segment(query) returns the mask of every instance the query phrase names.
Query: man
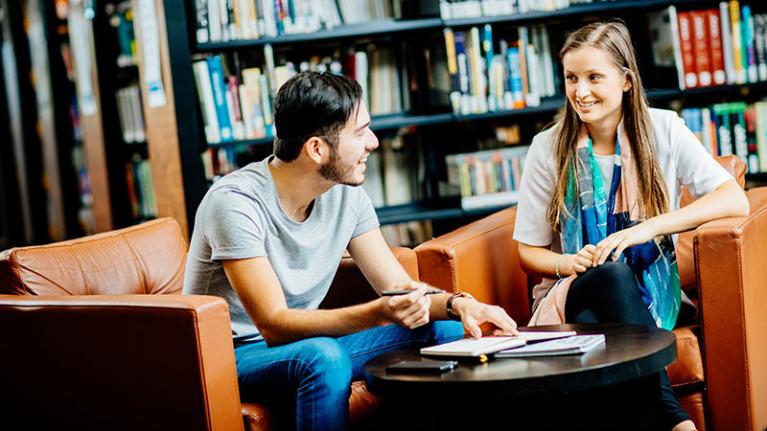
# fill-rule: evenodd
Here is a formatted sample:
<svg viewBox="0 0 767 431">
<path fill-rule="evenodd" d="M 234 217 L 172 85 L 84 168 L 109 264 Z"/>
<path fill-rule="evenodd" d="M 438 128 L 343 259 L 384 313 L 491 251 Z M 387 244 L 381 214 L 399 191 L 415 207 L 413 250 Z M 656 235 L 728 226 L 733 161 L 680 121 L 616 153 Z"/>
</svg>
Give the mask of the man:
<svg viewBox="0 0 767 431">
<path fill-rule="evenodd" d="M 490 321 L 499 332 L 516 333 L 516 323 L 499 307 L 485 305 L 465 296 L 445 294 L 426 295 L 427 285 L 413 281 L 394 257 L 381 234 L 373 206 L 362 188 L 368 155 L 379 145 L 370 127 L 370 118 L 358 82 L 344 76 L 307 72 L 293 77 L 280 88 L 275 103 L 276 135 L 273 157 L 246 166 L 220 180 L 209 190 L 198 209 L 186 271 L 184 293 L 218 295 L 229 302 L 240 392 L 244 399 L 278 399 L 294 405 L 298 429 L 345 429 L 347 418 L 351 379 L 362 379 L 364 362 L 384 352 L 409 345 L 442 343 L 462 337 L 465 328 L 474 338 L 482 335 L 478 324 Z M 332 310 L 317 310 L 327 292 L 345 248 L 377 292 L 389 289 L 409 289 L 410 293 L 379 298 L 368 303 Z M 450 318 L 463 321 L 463 326 L 452 321 L 428 323 L 432 320 Z"/>
</svg>

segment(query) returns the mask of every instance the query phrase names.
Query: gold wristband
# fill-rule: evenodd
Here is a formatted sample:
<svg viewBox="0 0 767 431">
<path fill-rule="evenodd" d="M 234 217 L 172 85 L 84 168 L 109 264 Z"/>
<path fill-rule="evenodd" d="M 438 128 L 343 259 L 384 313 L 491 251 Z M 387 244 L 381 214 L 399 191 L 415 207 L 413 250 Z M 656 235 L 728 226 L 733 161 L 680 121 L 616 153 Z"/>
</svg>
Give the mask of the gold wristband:
<svg viewBox="0 0 767 431">
<path fill-rule="evenodd" d="M 453 312 L 453 303 L 455 299 L 461 297 L 469 299 L 475 299 L 472 295 L 466 292 L 460 291 L 452 294 L 448 299 L 446 303 L 446 314 L 448 318 L 452 320 L 461 321 L 461 317 Z"/>
<path fill-rule="evenodd" d="M 560 269 L 560 265 L 562 258 L 566 255 L 564 254 L 565 253 L 561 254 L 557 260 L 555 265 L 555 269 L 556 277 L 558 278 L 562 278 L 562 277 L 559 270 Z"/>
</svg>

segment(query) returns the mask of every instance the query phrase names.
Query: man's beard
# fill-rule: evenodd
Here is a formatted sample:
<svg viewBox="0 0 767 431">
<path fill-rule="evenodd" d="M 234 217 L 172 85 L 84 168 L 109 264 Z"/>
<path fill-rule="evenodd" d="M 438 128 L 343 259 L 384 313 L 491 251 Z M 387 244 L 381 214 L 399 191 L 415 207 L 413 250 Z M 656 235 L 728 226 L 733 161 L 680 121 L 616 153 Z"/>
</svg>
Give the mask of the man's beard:
<svg viewBox="0 0 767 431">
<path fill-rule="evenodd" d="M 320 166 L 319 172 L 322 177 L 327 180 L 335 183 L 352 186 L 360 186 L 364 181 L 352 181 L 351 176 L 357 165 L 349 166 L 344 166 L 335 149 L 331 148 L 330 158 L 327 162 Z"/>
</svg>

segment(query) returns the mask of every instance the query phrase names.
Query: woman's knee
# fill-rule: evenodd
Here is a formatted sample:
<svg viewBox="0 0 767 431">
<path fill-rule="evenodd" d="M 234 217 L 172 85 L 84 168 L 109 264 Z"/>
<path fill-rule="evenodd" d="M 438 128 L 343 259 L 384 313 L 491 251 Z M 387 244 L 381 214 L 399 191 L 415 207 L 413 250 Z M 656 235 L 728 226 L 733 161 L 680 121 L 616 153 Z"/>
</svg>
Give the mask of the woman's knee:
<svg viewBox="0 0 767 431">
<path fill-rule="evenodd" d="M 623 292 L 627 289 L 631 289 L 636 290 L 636 281 L 633 272 L 627 263 L 618 261 L 613 262 L 607 262 L 595 268 L 589 270 L 590 274 L 599 285 L 599 290 L 604 291 L 609 291 L 614 294 L 619 294 Z"/>
</svg>

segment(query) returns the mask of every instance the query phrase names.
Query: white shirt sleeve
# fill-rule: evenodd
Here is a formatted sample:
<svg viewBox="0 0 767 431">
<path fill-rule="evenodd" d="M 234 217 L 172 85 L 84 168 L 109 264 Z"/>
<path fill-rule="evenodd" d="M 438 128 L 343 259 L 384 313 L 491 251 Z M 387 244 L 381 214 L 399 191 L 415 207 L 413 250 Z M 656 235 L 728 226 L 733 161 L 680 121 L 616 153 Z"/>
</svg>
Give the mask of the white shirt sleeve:
<svg viewBox="0 0 767 431">
<path fill-rule="evenodd" d="M 526 156 L 519 188 L 519 198 L 513 238 L 522 243 L 534 246 L 548 246 L 552 244 L 555 234 L 547 220 L 547 209 L 554 193 L 556 182 L 556 165 L 551 137 L 553 136 L 553 131 L 549 130 L 536 135 Z"/>
<path fill-rule="evenodd" d="M 681 186 L 686 186 L 692 195 L 697 198 L 715 190 L 722 184 L 733 179 L 732 175 L 717 162 L 706 150 L 691 130 L 684 124 L 684 120 L 675 114 L 669 128 L 669 135 L 672 157 L 676 165 L 676 179 Z"/>
</svg>

